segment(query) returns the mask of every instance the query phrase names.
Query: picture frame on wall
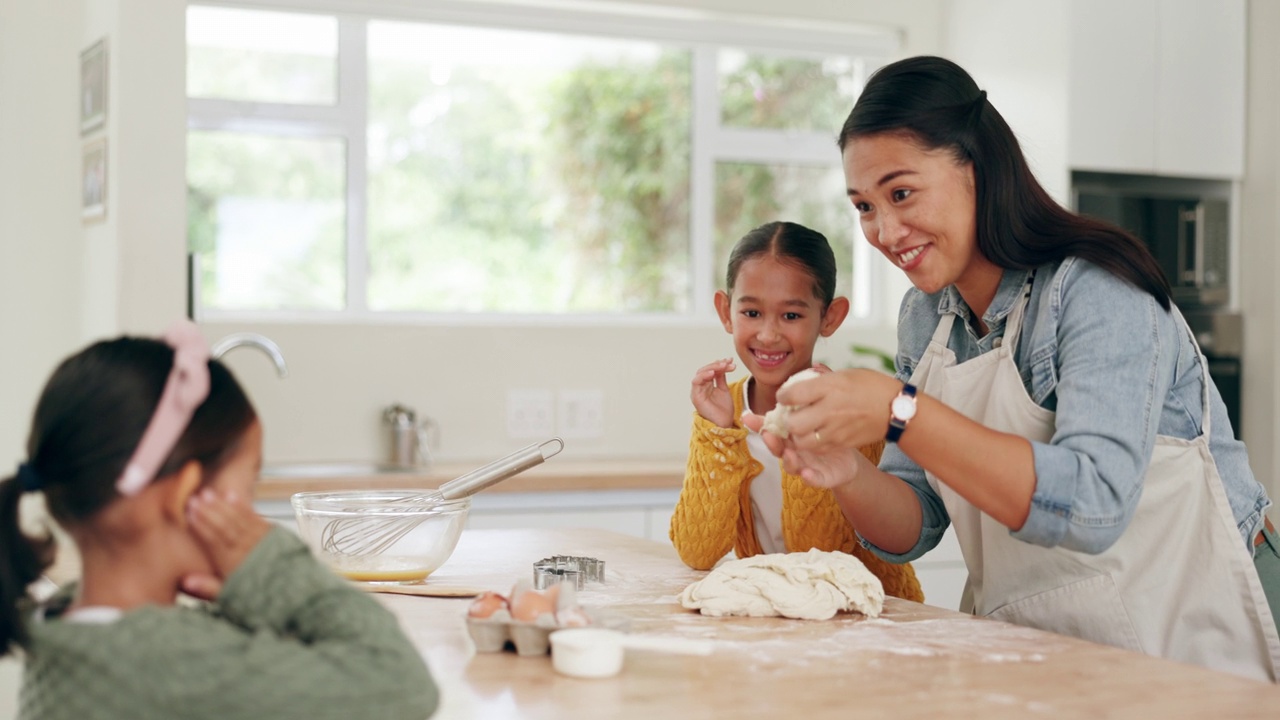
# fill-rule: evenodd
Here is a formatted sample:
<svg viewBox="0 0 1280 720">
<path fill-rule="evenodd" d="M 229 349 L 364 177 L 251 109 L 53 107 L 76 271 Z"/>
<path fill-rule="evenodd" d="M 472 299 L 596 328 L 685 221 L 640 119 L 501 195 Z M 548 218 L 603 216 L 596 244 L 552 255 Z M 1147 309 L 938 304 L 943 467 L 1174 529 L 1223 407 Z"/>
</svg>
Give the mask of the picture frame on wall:
<svg viewBox="0 0 1280 720">
<path fill-rule="evenodd" d="M 82 135 L 103 127 L 106 121 L 108 77 L 107 68 L 108 57 L 106 37 L 96 42 L 80 54 L 80 120 Z"/>
<path fill-rule="evenodd" d="M 107 138 L 101 138 L 85 144 L 83 152 L 81 197 L 82 195 L 82 217 L 86 222 L 103 220 L 106 215 L 106 202 L 108 185 L 107 162 Z"/>
</svg>

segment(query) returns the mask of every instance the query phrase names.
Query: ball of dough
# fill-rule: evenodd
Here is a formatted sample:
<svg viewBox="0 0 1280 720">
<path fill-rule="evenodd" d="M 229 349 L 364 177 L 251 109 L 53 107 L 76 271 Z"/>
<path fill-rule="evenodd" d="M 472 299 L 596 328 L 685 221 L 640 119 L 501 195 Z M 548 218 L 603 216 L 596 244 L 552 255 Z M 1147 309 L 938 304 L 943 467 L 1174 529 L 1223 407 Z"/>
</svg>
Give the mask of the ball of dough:
<svg viewBox="0 0 1280 720">
<path fill-rule="evenodd" d="M 724 562 L 712 570 L 706 577 L 687 586 L 677 597 L 683 606 L 709 616 L 775 616 L 815 620 L 829 619 L 842 612 L 857 612 L 874 619 L 882 612 L 885 595 L 881 581 L 856 557 L 842 552 L 812 549 L 806 552 L 766 554 Z"/>
<path fill-rule="evenodd" d="M 789 430 L 787 426 L 787 421 L 790 413 L 795 407 L 780 403 L 764 415 L 762 430 L 768 431 L 783 438 L 789 438 Z M 780 389 L 802 381 L 820 377 L 820 372 L 810 368 L 794 374 L 783 383 Z"/>
</svg>

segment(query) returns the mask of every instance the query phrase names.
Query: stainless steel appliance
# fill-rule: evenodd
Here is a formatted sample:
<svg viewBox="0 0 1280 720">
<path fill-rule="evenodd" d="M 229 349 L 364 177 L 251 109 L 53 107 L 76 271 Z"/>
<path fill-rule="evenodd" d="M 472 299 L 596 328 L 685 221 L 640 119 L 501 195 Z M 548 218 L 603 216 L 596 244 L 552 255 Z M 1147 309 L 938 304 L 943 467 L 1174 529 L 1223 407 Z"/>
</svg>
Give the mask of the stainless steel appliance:
<svg viewBox="0 0 1280 720">
<path fill-rule="evenodd" d="M 1163 269 L 1171 285 L 1175 302 L 1184 307 L 1216 307 L 1230 304 L 1230 278 L 1229 187 L 1211 182 L 1182 181 L 1166 178 L 1151 178 L 1145 183 L 1129 176 L 1112 176 L 1078 172 L 1073 192 L 1076 211 L 1106 220 L 1128 230 L 1146 242 Z"/>
<path fill-rule="evenodd" d="M 1161 266 L 1171 286 L 1174 301 L 1183 312 L 1206 357 L 1209 372 L 1226 405 L 1235 435 L 1240 439 L 1242 330 L 1241 315 L 1230 308 L 1233 271 L 1230 264 L 1230 182 L 1219 181 L 1077 172 L 1072 177 L 1074 210 L 1082 214 L 1100 218 L 1129 230 L 1146 243 Z"/>
</svg>

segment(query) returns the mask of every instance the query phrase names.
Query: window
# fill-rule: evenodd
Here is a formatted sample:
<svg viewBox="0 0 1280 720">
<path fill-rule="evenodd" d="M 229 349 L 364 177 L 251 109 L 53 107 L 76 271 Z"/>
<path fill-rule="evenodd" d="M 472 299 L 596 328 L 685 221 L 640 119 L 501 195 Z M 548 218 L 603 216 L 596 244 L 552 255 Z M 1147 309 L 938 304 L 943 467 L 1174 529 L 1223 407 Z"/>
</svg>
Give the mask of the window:
<svg viewBox="0 0 1280 720">
<path fill-rule="evenodd" d="M 271 103 L 331 105 L 337 101 L 337 22 L 335 17 L 193 6 L 187 12 L 188 71 L 187 75 L 188 97 Z"/>
<path fill-rule="evenodd" d="M 197 305 L 202 316 L 318 318 L 643 317 L 674 319 L 708 316 L 732 243 L 761 222 L 788 218 L 825 232 L 838 254 L 841 293 L 854 291 L 854 316 L 870 314 L 871 282 L 854 212 L 846 202 L 835 137 L 868 72 L 895 48 L 892 36 L 848 29 L 792 29 L 656 17 L 619 17 L 600 13 L 436 2 L 415 9 L 357 16 L 193 5 L 188 8 L 188 245 L 198 260 Z"/>
<path fill-rule="evenodd" d="M 545 312 L 679 311 L 687 309 L 689 278 L 690 52 L 656 43 L 494 29 L 376 21 L 368 23 L 368 301 L 370 310 Z"/>
</svg>

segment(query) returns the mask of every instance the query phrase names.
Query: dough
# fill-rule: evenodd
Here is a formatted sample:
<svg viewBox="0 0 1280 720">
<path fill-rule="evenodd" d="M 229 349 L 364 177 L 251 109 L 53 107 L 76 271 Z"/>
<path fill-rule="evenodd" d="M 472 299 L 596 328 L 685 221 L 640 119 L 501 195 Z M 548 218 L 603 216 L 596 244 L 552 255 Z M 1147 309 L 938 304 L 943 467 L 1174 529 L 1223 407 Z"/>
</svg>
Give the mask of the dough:
<svg viewBox="0 0 1280 720">
<path fill-rule="evenodd" d="M 783 438 L 789 438 L 789 430 L 787 426 L 787 422 L 790 412 L 795 408 L 789 405 L 777 404 L 774 409 L 766 413 L 763 420 L 763 429 Z M 784 382 L 780 389 L 805 380 L 820 377 L 820 373 L 810 367 L 793 375 Z"/>
<path fill-rule="evenodd" d="M 878 617 L 883 606 L 884 592 L 881 581 L 851 554 L 813 549 L 806 552 L 766 554 L 729 561 L 715 568 L 703 579 L 687 586 L 678 597 L 684 608 L 700 610 L 704 616 L 775 616 L 817 620 L 828 619 L 843 611 L 855 611 L 870 617 Z"/>
</svg>

